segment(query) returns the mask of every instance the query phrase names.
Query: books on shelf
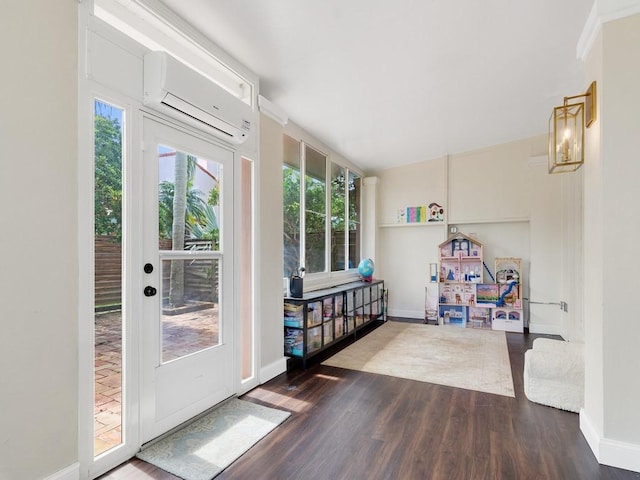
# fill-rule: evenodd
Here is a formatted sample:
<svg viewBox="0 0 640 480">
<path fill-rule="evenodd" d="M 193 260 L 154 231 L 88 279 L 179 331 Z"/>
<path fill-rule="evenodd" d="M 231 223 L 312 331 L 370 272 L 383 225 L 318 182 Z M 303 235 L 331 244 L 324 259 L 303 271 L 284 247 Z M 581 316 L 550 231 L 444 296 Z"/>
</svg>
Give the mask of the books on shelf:
<svg viewBox="0 0 640 480">
<path fill-rule="evenodd" d="M 295 327 L 300 328 L 303 326 L 304 310 L 304 304 L 284 303 L 284 323 L 285 327 Z"/>
</svg>

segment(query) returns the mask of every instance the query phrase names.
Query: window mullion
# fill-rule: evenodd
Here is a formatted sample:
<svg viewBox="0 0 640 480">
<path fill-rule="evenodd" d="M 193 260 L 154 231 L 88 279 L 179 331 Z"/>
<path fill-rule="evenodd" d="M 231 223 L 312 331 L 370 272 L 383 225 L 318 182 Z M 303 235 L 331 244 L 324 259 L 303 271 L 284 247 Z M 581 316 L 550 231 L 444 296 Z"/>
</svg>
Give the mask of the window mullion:
<svg viewBox="0 0 640 480">
<path fill-rule="evenodd" d="M 299 223 L 300 227 L 300 231 L 299 235 L 300 241 L 300 245 L 299 266 L 305 268 L 306 260 L 306 180 L 306 148 L 305 143 L 301 141 L 300 144 L 300 203 L 300 219 Z"/>
<path fill-rule="evenodd" d="M 344 182 L 345 186 L 344 191 L 344 206 L 345 204 L 344 216 L 344 270 L 349 270 L 349 251 L 350 245 L 349 246 L 350 235 L 349 237 L 350 229 L 350 218 L 349 214 L 350 210 L 349 197 L 349 185 L 350 171 L 347 167 L 344 170 Z"/>
<path fill-rule="evenodd" d="M 332 193 L 331 176 L 331 163 L 325 156 L 325 267 L 324 272 L 332 272 L 331 263 L 331 236 L 332 232 L 331 221 L 331 197 Z"/>
</svg>

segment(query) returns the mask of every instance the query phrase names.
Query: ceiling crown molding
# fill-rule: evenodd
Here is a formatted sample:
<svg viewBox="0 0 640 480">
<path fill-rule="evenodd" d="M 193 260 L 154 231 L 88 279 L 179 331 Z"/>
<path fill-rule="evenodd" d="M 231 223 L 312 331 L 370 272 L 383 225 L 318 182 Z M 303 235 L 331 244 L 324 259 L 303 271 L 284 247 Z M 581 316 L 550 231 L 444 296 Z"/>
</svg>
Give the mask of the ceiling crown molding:
<svg viewBox="0 0 640 480">
<path fill-rule="evenodd" d="M 594 3 L 577 44 L 577 58 L 584 62 L 592 47 L 594 42 L 604 23 L 616 20 L 640 13 L 640 0 L 596 0 Z"/>
<path fill-rule="evenodd" d="M 363 183 L 366 185 L 377 185 L 379 182 L 379 178 L 375 176 L 369 176 L 363 178 Z"/>
<path fill-rule="evenodd" d="M 260 112 L 266 115 L 277 122 L 284 127 L 288 122 L 288 115 L 280 108 L 263 96 L 259 94 L 258 99 L 258 104 Z"/>
</svg>

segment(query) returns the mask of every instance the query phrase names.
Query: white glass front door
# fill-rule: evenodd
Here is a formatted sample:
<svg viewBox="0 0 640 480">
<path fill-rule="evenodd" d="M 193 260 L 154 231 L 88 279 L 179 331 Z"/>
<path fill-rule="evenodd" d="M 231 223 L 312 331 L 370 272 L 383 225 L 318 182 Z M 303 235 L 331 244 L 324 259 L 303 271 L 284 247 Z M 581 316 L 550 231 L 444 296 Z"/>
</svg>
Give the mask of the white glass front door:
<svg viewBox="0 0 640 480">
<path fill-rule="evenodd" d="M 149 118 L 143 118 L 144 151 L 142 168 L 143 186 L 143 263 L 139 266 L 143 276 L 143 295 L 141 398 L 140 418 L 142 444 L 150 440 L 234 394 L 233 275 L 233 152 L 209 142 L 202 138 Z"/>
</svg>

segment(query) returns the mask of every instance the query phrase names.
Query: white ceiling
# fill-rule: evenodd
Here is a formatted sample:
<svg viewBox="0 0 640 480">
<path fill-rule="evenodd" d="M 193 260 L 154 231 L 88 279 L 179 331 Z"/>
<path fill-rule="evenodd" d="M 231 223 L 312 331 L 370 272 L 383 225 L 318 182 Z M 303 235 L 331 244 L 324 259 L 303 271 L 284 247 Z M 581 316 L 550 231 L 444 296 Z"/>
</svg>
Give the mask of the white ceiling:
<svg viewBox="0 0 640 480">
<path fill-rule="evenodd" d="M 546 133 L 551 108 L 562 103 L 563 96 L 579 94 L 589 85 L 580 62 L 576 58 L 576 46 L 594 0 L 286 0 L 162 0 L 168 7 L 261 77 L 261 94 L 286 111 L 290 119 L 355 164 L 368 171 L 426 160 Z"/>
</svg>

